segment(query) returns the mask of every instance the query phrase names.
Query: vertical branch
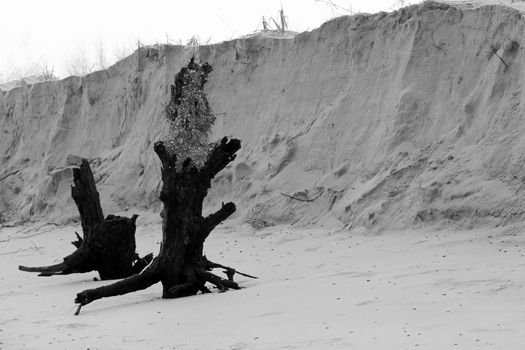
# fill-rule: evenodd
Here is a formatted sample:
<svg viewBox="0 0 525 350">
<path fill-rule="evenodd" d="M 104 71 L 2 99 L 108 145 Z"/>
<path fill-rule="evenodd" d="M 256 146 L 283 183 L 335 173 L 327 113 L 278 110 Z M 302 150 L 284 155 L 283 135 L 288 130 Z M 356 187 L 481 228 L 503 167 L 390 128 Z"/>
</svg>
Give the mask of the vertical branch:
<svg viewBox="0 0 525 350">
<path fill-rule="evenodd" d="M 236 139 L 227 140 L 229 139 L 225 137 L 219 142 L 215 146 L 209 154 L 203 167 L 201 171 L 200 171 L 202 175 L 206 176 L 211 179 L 219 172 L 227 166 L 231 162 L 235 159 L 236 155 L 235 154 L 241 147 L 240 140 Z"/>
<path fill-rule="evenodd" d="M 74 184 L 72 187 L 72 196 L 78 209 L 80 215 L 81 223 L 85 238 L 89 233 L 94 224 L 102 222 L 104 220 L 102 208 L 101 209 L 99 194 L 96 188 L 95 181 L 91 169 L 87 160 L 83 158 L 81 165 L 77 168 L 73 169 Z"/>
</svg>

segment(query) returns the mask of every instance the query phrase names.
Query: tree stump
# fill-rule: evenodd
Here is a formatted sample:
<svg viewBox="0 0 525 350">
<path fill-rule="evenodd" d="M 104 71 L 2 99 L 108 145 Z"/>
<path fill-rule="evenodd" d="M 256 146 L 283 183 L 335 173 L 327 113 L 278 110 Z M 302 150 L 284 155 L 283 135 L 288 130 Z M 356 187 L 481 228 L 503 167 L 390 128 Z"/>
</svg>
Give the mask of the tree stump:
<svg viewBox="0 0 525 350">
<path fill-rule="evenodd" d="M 28 272 L 38 272 L 40 276 L 62 275 L 98 271 L 101 280 L 124 278 L 140 272 L 152 259 L 152 253 L 140 259 L 136 252 L 135 235 L 137 214 L 129 218 L 119 216 L 109 215 L 104 219 L 99 196 L 88 160 L 83 159 L 79 167 L 73 169 L 74 184 L 72 188 L 72 196 L 80 214 L 83 237 L 80 237 L 76 232 L 77 240 L 71 243 L 78 249 L 63 259 L 63 262 L 55 265 L 38 267 L 19 266 L 20 270 Z"/>
<path fill-rule="evenodd" d="M 161 214 L 163 235 L 162 242 L 158 256 L 139 274 L 106 286 L 85 290 L 77 294 L 75 302 L 79 304 L 78 314 L 82 306 L 101 298 L 120 295 L 144 289 L 160 281 L 163 286 L 162 298 L 175 298 L 193 295 L 199 292 L 208 293 L 207 281 L 222 291 L 241 288 L 233 279 L 235 273 L 252 278 L 256 277 L 239 272 L 232 268 L 209 261 L 203 254 L 204 241 L 215 227 L 236 211 L 235 203 L 230 202 L 222 205 L 218 211 L 205 218 L 202 215 L 202 204 L 214 176 L 235 159 L 236 153 L 241 147 L 239 140 L 225 138 L 214 144 L 201 144 L 204 130 L 202 120 L 196 120 L 210 110 L 203 92 L 203 87 L 211 67 L 207 64 L 196 64 L 193 60 L 177 74 L 172 91 L 172 99 L 167 110 L 168 118 L 172 118 L 176 141 L 170 142 L 157 141 L 154 145 L 154 149 L 161 162 L 162 189 L 160 195 L 163 207 Z M 224 269 L 225 279 L 210 272 L 216 268 Z"/>
</svg>

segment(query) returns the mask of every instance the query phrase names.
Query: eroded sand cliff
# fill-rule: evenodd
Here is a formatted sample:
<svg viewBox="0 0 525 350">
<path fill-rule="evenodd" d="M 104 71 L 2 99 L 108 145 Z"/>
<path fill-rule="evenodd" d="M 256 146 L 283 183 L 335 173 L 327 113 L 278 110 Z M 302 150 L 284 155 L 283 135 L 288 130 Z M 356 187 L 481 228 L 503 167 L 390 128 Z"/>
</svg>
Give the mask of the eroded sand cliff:
<svg viewBox="0 0 525 350">
<path fill-rule="evenodd" d="M 135 209 L 158 210 L 159 164 L 151 147 L 167 130 L 163 111 L 175 73 L 193 56 L 214 66 L 207 87 L 208 98 L 217 118 L 211 139 L 227 135 L 242 139 L 243 146 L 236 161 L 216 179 L 207 201 L 210 210 L 230 199 L 237 203 L 236 219 L 258 225 L 284 223 L 345 225 L 350 228 L 397 228 L 431 224 L 472 226 L 502 224 L 524 218 L 525 168 L 524 70 L 524 20 L 518 10 L 500 6 L 487 6 L 471 9 L 429 2 L 390 13 L 336 18 L 316 30 L 287 39 L 251 37 L 198 48 L 175 46 L 145 48 L 104 71 L 85 76 L 24 86 L 0 93 L 0 180 L 0 210 L 4 220 L 41 220 L 65 223 L 76 215 L 69 193 L 72 172 L 65 167 L 68 153 L 90 158 L 107 213 Z M 488 54 L 493 48 L 503 60 Z"/>
</svg>

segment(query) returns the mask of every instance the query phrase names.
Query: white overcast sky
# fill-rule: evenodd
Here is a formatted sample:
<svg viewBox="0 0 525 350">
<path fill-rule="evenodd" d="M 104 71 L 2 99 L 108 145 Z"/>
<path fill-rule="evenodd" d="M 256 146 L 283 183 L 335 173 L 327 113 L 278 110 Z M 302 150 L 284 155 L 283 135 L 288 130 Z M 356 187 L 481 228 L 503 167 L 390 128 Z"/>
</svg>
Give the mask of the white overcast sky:
<svg viewBox="0 0 525 350">
<path fill-rule="evenodd" d="M 0 78 L 8 72 L 37 64 L 54 66 L 55 72 L 61 76 L 67 75 L 66 64 L 77 51 L 84 50 L 89 55 L 94 55 L 96 44 L 102 42 L 110 63 L 122 48 L 131 49 L 138 40 L 146 44 L 170 41 L 174 42 L 180 39 L 184 42 L 195 34 L 203 40 L 210 38 L 214 42 L 230 39 L 253 32 L 257 27 L 263 15 L 277 17 L 282 4 L 291 29 L 299 32 L 314 29 L 334 16 L 346 14 L 343 10 L 334 10 L 323 0 L 165 0 L 0 0 L 2 15 L 0 23 Z M 344 8 L 350 8 L 355 12 L 369 12 L 388 11 L 399 6 L 399 0 L 333 0 L 332 2 Z M 405 4 L 420 2 L 417 0 L 405 0 Z"/>
</svg>

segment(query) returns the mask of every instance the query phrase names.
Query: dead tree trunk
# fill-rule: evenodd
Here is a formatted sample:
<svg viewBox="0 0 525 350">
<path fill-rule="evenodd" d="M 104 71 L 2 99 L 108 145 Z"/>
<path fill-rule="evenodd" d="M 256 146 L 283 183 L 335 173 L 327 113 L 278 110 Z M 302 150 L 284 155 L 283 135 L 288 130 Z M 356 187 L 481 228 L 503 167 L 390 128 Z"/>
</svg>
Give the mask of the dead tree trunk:
<svg viewBox="0 0 525 350">
<path fill-rule="evenodd" d="M 174 298 L 193 295 L 200 291 L 204 293 L 210 292 L 205 284 L 208 282 L 214 285 L 221 291 L 241 288 L 232 280 L 235 273 L 254 278 L 253 276 L 238 272 L 232 268 L 211 262 L 203 254 L 203 243 L 213 229 L 235 211 L 235 205 L 231 202 L 222 205 L 220 209 L 206 218 L 202 217 L 202 203 L 210 186 L 212 178 L 230 162 L 235 158 L 235 153 L 240 147 L 240 141 L 235 139 L 229 141 L 225 138 L 214 146 L 203 168 L 198 170 L 189 159 L 183 162 L 182 167 L 178 170 L 176 156 L 168 153 L 163 142 L 156 142 L 154 149 L 162 163 L 162 178 L 163 184 L 160 198 L 164 205 L 161 215 L 163 222 L 163 238 L 159 254 L 147 268 L 139 274 L 106 286 L 87 290 L 77 294 L 75 302 L 82 306 L 101 298 L 120 295 L 144 289 L 158 282 L 163 284 L 163 298 Z M 222 278 L 210 272 L 213 268 L 222 268 L 228 278 Z"/>
<path fill-rule="evenodd" d="M 18 266 L 20 270 L 30 272 L 39 272 L 41 276 L 61 275 L 94 271 L 98 271 L 102 280 L 122 278 L 138 273 L 152 260 L 152 254 L 140 259 L 135 251 L 136 247 L 135 242 L 136 219 L 139 215 L 134 215 L 130 218 L 109 215 L 104 219 L 99 197 L 92 172 L 87 160 L 83 159 L 79 167 L 73 169 L 74 184 L 72 188 L 72 195 L 79 212 L 83 234 L 83 238 L 76 233 L 77 240 L 71 243 L 78 249 L 63 259 L 63 262 L 55 265 L 39 267 Z"/>
<path fill-rule="evenodd" d="M 202 215 L 202 204 L 214 176 L 236 158 L 235 154 L 241 147 L 239 140 L 223 138 L 220 142 L 204 147 L 207 151 L 201 163 L 188 156 L 194 154 L 196 159 L 200 153 L 194 149 L 186 152 L 187 148 L 182 147 L 180 152 L 172 152 L 167 144 L 161 141 L 155 143 L 154 150 L 162 163 L 162 187 L 160 198 L 164 207 L 161 214 L 163 237 L 159 254 L 142 273 L 103 287 L 86 290 L 78 293 L 75 301 L 80 307 L 101 298 L 125 294 L 146 288 L 161 281 L 163 287 L 162 298 L 174 298 L 193 295 L 199 292 L 206 293 L 211 291 L 205 286 L 208 281 L 222 291 L 241 288 L 233 279 L 235 273 L 254 278 L 253 276 L 241 273 L 232 268 L 211 262 L 203 254 L 203 243 L 213 229 L 237 210 L 233 202 L 225 203 L 217 212 L 205 218 Z M 184 67 L 174 80 L 176 84 L 172 89 L 172 101 L 175 111 L 171 116 L 182 123 L 176 125 L 203 125 L 194 122 L 191 118 L 199 117 L 199 112 L 209 109 L 202 90 L 207 74 L 212 68 L 206 64 L 202 66 L 194 63 L 192 58 L 188 67 Z M 227 278 L 222 278 L 210 272 L 215 268 L 222 268 Z M 181 134 L 186 136 L 192 133 L 184 126 Z"/>
</svg>

